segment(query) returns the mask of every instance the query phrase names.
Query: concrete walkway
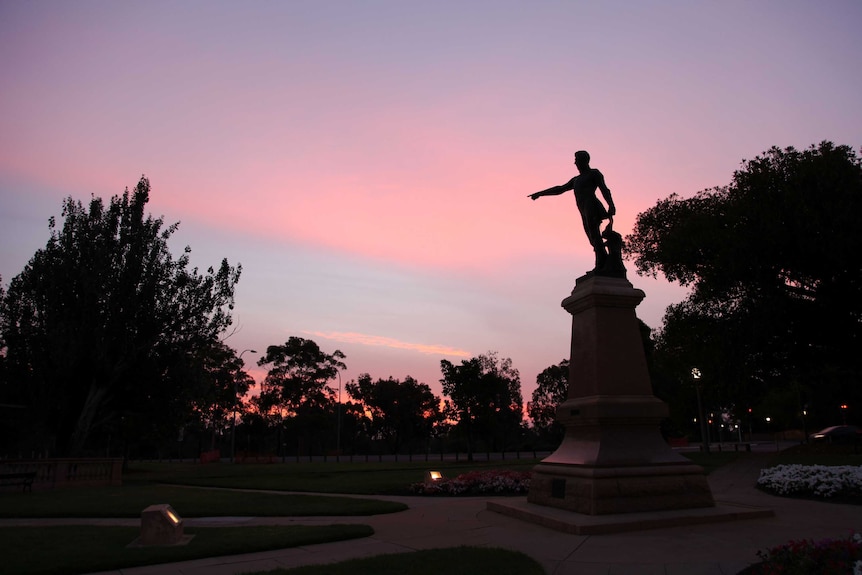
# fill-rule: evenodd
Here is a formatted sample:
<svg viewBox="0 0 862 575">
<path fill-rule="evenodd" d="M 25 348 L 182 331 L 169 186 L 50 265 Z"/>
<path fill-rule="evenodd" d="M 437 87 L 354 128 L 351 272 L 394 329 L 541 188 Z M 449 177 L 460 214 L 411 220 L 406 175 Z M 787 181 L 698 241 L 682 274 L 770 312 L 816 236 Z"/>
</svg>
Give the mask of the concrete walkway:
<svg viewBox="0 0 862 575">
<path fill-rule="evenodd" d="M 735 574 L 758 559 L 757 551 L 798 539 L 842 538 L 862 530 L 862 507 L 775 497 L 759 491 L 753 486 L 766 458 L 766 454 L 744 454 L 736 461 L 713 472 L 708 479 L 716 501 L 773 509 L 775 517 L 603 535 L 569 535 L 486 510 L 487 497 L 469 498 L 375 497 L 406 502 L 411 509 L 400 513 L 366 517 L 285 518 L 218 518 L 184 519 L 188 526 L 231 525 L 363 523 L 373 526 L 375 534 L 369 538 L 273 551 L 111 571 L 99 575 L 227 575 L 337 561 L 367 556 L 464 545 L 498 547 L 521 551 L 539 561 L 549 575 L 720 575 Z M 23 524 L 139 524 L 138 520 L 74 520 L 2 520 L 0 525 Z"/>
</svg>

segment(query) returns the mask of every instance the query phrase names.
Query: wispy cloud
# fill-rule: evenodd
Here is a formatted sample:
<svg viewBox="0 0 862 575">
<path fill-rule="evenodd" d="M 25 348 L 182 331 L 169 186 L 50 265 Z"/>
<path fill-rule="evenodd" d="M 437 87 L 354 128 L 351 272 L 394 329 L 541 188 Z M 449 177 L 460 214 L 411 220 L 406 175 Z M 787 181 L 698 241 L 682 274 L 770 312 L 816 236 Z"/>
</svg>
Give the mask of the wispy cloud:
<svg viewBox="0 0 862 575">
<path fill-rule="evenodd" d="M 471 357 L 470 353 L 464 350 L 441 345 L 426 344 L 407 342 L 387 337 L 353 332 L 334 332 L 304 331 L 306 334 L 325 339 L 346 343 L 353 343 L 370 346 L 385 347 L 415 351 L 424 354 L 463 357 Z"/>
</svg>

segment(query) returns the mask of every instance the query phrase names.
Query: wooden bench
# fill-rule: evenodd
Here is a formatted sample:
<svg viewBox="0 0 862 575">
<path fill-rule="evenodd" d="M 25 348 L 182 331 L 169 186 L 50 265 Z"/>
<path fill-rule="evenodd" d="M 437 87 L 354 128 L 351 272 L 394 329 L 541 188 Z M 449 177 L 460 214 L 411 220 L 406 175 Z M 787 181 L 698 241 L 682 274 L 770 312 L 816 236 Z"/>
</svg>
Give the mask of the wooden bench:
<svg viewBox="0 0 862 575">
<path fill-rule="evenodd" d="M 36 476 L 36 472 L 18 472 L 16 473 L 0 473 L 0 486 L 4 487 L 11 486 L 22 486 L 24 492 L 32 492 L 32 485 Z"/>
</svg>

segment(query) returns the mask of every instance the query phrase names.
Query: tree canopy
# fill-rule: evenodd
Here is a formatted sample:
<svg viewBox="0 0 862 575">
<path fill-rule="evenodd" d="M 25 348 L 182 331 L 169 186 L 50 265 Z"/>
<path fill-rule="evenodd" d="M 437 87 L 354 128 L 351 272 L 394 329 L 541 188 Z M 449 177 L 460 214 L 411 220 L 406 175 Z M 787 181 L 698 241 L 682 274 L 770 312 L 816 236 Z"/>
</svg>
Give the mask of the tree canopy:
<svg viewBox="0 0 862 575">
<path fill-rule="evenodd" d="M 283 345 L 268 345 L 265 355 L 258 362 L 258 366 L 269 366 L 267 374 L 261 385 L 261 394 L 254 400 L 263 418 L 275 420 L 278 430 L 284 428 L 289 436 L 297 441 L 297 449 L 322 449 L 325 444 L 324 436 L 329 432 L 336 419 L 332 411 L 335 406 L 335 391 L 326 384 L 340 375 L 340 371 L 347 368 L 341 360 L 346 357 L 339 349 L 330 354 L 323 351 L 313 340 L 292 336 Z"/>
<path fill-rule="evenodd" d="M 294 416 L 302 409 L 319 408 L 332 401 L 334 393 L 326 384 L 337 377 L 340 370 L 347 369 L 342 360 L 346 356 L 337 349 L 331 354 L 324 353 L 313 340 L 292 336 L 284 344 L 267 346 L 266 355 L 257 362 L 261 366 L 269 366 L 268 372 L 261 388 L 260 402 L 263 407 L 271 406 L 284 411 L 286 415 Z"/>
<path fill-rule="evenodd" d="M 201 428 L 207 428 L 212 432 L 211 447 L 215 444 L 216 436 L 219 431 L 224 431 L 235 416 L 241 400 L 256 383 L 243 369 L 244 363 L 234 350 L 221 341 L 215 341 L 209 346 L 199 348 L 195 354 L 198 358 L 194 365 L 201 368 L 195 370 L 198 380 L 191 379 L 201 391 L 194 396 L 192 404 L 193 413 L 197 415 Z"/>
<path fill-rule="evenodd" d="M 348 383 L 345 387 L 352 398 L 360 402 L 371 415 L 371 435 L 382 439 L 388 442 L 393 453 L 398 453 L 405 444 L 412 449 L 413 442 L 417 440 L 427 440 L 431 435 L 431 430 L 440 417 L 440 399 L 432 393 L 429 386 L 408 376 L 402 381 L 392 378 L 373 380 L 369 374 L 361 374 L 357 381 Z"/>
<path fill-rule="evenodd" d="M 62 229 L 52 217 L 49 222 L 50 236 L 45 248 L 38 250 L 22 272 L 12 280 L 0 303 L 0 331 L 5 354 L 1 393 L 23 404 L 30 427 L 29 432 L 53 453 L 72 455 L 83 453 L 94 430 L 120 419 L 148 424 L 136 433 L 161 425 L 177 430 L 191 412 L 195 393 L 186 385 L 189 372 L 201 369 L 194 358 L 213 344 L 230 324 L 235 285 L 240 276 L 241 266 L 231 267 L 226 260 L 202 273 L 190 266 L 190 248 L 186 247 L 181 256 L 174 259 L 167 242 L 179 225 L 164 226 L 163 219 L 144 214 L 150 191 L 149 181 L 143 176 L 133 191 L 112 197 L 108 203 L 94 196 L 86 207 L 70 197 L 64 200 Z"/>
<path fill-rule="evenodd" d="M 552 438 L 556 444 L 562 439 L 564 427 L 556 421 L 556 414 L 557 408 L 567 397 L 568 392 L 569 360 L 563 359 L 560 363 L 548 367 L 538 374 L 536 380 L 537 386 L 532 393 L 531 401 L 528 405 L 528 413 L 536 430 L 540 435 Z"/>
<path fill-rule="evenodd" d="M 482 438 L 487 450 L 504 450 L 508 442 L 514 440 L 519 432 L 523 416 L 523 402 L 521 393 L 519 371 L 512 366 L 511 358 L 500 360 L 493 351 L 467 360 L 462 360 L 461 365 L 455 365 L 447 360 L 441 360 L 443 394 L 450 398 L 457 424 L 467 439 L 468 458 L 472 458 L 477 438 Z"/>
<path fill-rule="evenodd" d="M 804 150 L 772 148 L 747 162 L 733 174 L 730 185 L 702 191 L 687 200 L 673 194 L 638 216 L 634 230 L 625 240 L 640 274 L 662 275 L 693 289 L 686 300 L 669 308 L 658 341 L 659 350 L 686 358 L 678 363 L 682 372 L 697 365 L 712 382 L 730 400 L 751 405 L 761 401 L 772 386 L 795 387 L 801 405 L 819 405 L 825 418 L 840 394 L 853 394 L 861 372 L 859 350 L 862 339 L 862 236 L 862 164 L 851 148 L 825 142 Z M 836 395 L 804 393 L 824 384 Z"/>
</svg>

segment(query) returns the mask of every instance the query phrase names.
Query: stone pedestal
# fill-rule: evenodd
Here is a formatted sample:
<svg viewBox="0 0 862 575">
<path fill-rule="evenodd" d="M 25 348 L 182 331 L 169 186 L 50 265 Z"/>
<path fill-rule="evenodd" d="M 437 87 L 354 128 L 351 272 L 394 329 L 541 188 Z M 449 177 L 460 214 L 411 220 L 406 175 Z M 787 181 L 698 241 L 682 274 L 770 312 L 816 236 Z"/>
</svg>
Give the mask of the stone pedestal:
<svg viewBox="0 0 862 575">
<path fill-rule="evenodd" d="M 667 406 L 653 395 L 635 309 L 646 295 L 623 278 L 593 276 L 580 278 L 571 296 L 562 301 L 562 306 L 573 316 L 568 398 L 557 409 L 557 420 L 565 426 L 565 436 L 559 448 L 534 468 L 527 502 L 593 515 L 711 507 L 714 501 L 702 469 L 672 450 L 660 435 L 659 424 L 668 414 Z"/>
</svg>

